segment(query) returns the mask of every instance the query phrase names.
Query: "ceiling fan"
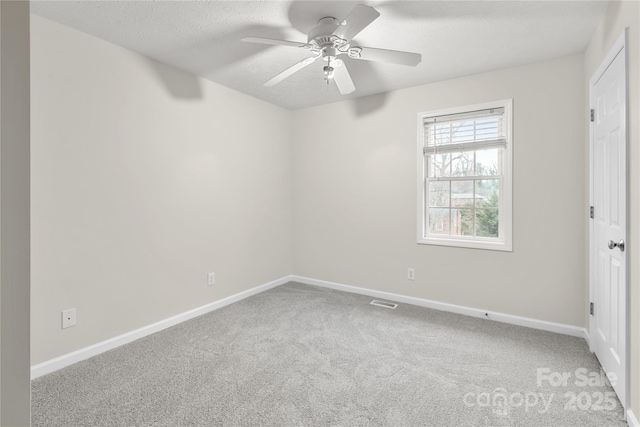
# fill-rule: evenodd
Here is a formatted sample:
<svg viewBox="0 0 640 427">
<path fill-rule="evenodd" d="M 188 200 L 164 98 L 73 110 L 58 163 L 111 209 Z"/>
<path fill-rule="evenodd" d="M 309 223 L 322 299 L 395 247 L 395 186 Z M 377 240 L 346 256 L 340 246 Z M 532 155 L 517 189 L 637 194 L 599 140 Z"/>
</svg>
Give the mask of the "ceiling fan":
<svg viewBox="0 0 640 427">
<path fill-rule="evenodd" d="M 409 66 L 415 66 L 421 62 L 421 54 L 415 53 L 351 45 L 351 40 L 378 17 L 380 13 L 370 6 L 358 5 L 341 21 L 333 17 L 324 17 L 319 20 L 317 26 L 310 30 L 306 43 L 259 37 L 247 37 L 240 39 L 246 42 L 276 45 L 299 48 L 310 51 L 313 55 L 295 64 L 263 84 L 268 87 L 275 85 L 321 58 L 328 63 L 324 68 L 324 77 L 328 84 L 330 80 L 334 80 L 340 93 L 345 95 L 354 91 L 355 87 L 344 61 L 338 57 L 344 55 L 352 59 L 385 62 Z"/>
</svg>

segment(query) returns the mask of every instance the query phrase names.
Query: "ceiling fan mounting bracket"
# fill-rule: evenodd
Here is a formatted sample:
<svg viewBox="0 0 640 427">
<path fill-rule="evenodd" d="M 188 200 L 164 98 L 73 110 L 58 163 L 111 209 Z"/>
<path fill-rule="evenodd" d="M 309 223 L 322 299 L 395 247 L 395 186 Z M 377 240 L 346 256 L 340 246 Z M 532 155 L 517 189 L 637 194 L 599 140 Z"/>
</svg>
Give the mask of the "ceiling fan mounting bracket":
<svg viewBox="0 0 640 427">
<path fill-rule="evenodd" d="M 348 47 L 348 48 L 346 51 L 346 52 L 350 58 L 358 59 L 362 58 L 361 57 L 362 48 L 358 47 Z"/>
<path fill-rule="evenodd" d="M 335 17 L 330 16 L 326 16 L 321 18 L 317 21 L 317 25 L 327 24 L 328 25 L 330 24 L 336 26 L 340 25 L 340 21 L 335 18 Z"/>
</svg>

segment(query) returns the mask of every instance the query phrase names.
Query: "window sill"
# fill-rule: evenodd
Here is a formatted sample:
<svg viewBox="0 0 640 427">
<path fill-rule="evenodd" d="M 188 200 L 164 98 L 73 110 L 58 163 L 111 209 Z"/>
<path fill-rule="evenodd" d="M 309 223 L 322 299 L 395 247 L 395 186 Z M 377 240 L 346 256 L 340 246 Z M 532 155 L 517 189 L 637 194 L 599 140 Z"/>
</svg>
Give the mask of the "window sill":
<svg viewBox="0 0 640 427">
<path fill-rule="evenodd" d="M 424 237 L 417 240 L 417 244 L 455 247 L 474 249 L 493 250 L 498 251 L 511 252 L 513 251 L 511 242 L 499 241 L 470 240 L 450 238 L 426 238 Z"/>
</svg>

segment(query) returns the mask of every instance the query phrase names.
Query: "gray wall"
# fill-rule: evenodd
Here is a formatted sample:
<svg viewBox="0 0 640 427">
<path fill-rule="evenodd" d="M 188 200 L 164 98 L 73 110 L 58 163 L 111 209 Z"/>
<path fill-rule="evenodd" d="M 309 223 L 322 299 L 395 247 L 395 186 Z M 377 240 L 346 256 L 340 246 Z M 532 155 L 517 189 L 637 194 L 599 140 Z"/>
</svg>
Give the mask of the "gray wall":
<svg viewBox="0 0 640 427">
<path fill-rule="evenodd" d="M 29 256 L 29 168 L 29 2 L 1 2 L 0 3 L 0 302 L 0 426 L 28 426 L 30 419 L 30 377 L 29 340 L 29 279 L 30 273 Z"/>
<path fill-rule="evenodd" d="M 282 277 L 291 273 L 291 177 L 290 112 L 164 65 L 75 30 L 32 15 L 32 364 L 37 364 Z M 61 310 L 77 308 L 77 326 L 61 330 Z M 216 272 L 216 285 L 207 287 L 207 272 Z"/>
<path fill-rule="evenodd" d="M 585 326 L 585 195 L 584 72 L 582 54 L 544 62 L 410 88 L 378 96 L 295 111 L 293 115 L 294 131 L 294 272 L 298 275 L 482 309 L 577 326 Z M 511 98 L 514 106 L 513 169 L 514 206 L 513 252 L 507 252 L 422 245 L 416 244 L 417 154 L 417 113 Z M 416 281 L 407 281 L 407 267 L 415 268 Z"/>
</svg>

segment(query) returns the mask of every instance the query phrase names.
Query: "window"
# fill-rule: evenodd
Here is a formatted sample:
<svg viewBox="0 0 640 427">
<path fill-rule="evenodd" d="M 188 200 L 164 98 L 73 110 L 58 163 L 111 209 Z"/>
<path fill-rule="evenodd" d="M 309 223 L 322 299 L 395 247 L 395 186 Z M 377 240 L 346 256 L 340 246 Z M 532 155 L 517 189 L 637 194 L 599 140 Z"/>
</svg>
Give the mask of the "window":
<svg viewBox="0 0 640 427">
<path fill-rule="evenodd" d="M 510 251 L 512 247 L 512 233 L 511 170 L 512 156 L 511 121 L 512 101 L 508 100 L 439 111 L 418 114 L 419 181 L 418 190 L 418 243 Z"/>
</svg>

